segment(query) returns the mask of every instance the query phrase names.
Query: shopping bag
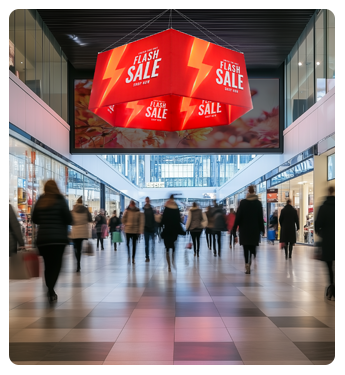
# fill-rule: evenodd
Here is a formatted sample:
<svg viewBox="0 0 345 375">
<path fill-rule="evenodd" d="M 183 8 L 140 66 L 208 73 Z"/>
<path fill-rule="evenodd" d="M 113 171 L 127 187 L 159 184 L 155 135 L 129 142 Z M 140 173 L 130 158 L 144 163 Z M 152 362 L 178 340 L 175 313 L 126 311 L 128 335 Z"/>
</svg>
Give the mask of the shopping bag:
<svg viewBox="0 0 345 375">
<path fill-rule="evenodd" d="M 121 232 L 113 232 L 112 235 L 112 243 L 119 243 L 123 242 L 122 239 Z"/>
<path fill-rule="evenodd" d="M 37 277 L 39 277 L 39 258 L 36 252 L 34 251 L 25 251 L 24 250 L 23 255 L 24 262 L 28 271 L 29 275 L 30 278 Z"/>
<path fill-rule="evenodd" d="M 192 243 L 189 242 L 188 244 L 187 242 L 186 249 L 192 249 Z"/>
<path fill-rule="evenodd" d="M 108 235 L 108 228 L 107 224 L 102 224 L 101 229 L 101 236 L 104 240 Z"/>
<path fill-rule="evenodd" d="M 85 255 L 89 255 L 90 256 L 94 255 L 94 251 L 92 243 L 89 241 L 84 241 L 83 246 L 83 252 Z"/>
<path fill-rule="evenodd" d="M 25 263 L 22 251 L 18 251 L 20 252 L 14 253 L 9 258 L 9 279 L 15 280 L 20 279 L 30 279 L 30 275 Z"/>
<path fill-rule="evenodd" d="M 275 239 L 275 231 L 273 228 L 272 230 L 268 230 L 268 232 L 267 237 L 269 241 L 274 241 Z"/>
</svg>

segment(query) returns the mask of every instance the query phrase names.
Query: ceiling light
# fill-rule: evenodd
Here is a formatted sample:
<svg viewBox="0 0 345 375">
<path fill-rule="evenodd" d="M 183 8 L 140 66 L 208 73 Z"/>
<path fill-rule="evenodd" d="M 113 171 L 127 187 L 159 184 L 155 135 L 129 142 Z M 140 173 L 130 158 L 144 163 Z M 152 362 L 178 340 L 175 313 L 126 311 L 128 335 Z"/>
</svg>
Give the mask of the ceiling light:
<svg viewBox="0 0 345 375">
<path fill-rule="evenodd" d="M 302 66 L 302 62 L 299 62 L 298 65 L 301 66 Z"/>
<path fill-rule="evenodd" d="M 320 62 L 316 62 L 316 65 L 320 65 L 321 63 Z"/>
<path fill-rule="evenodd" d="M 307 182 L 305 181 L 301 181 L 303 182 L 298 182 L 298 184 L 303 184 Z"/>
</svg>

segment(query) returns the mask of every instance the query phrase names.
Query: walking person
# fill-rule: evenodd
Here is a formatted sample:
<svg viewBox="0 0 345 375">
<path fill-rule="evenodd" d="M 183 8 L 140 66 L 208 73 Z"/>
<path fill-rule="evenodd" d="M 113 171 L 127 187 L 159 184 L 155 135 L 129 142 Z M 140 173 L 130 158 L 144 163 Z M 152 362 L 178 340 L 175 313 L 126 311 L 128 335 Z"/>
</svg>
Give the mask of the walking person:
<svg viewBox="0 0 345 375">
<path fill-rule="evenodd" d="M 143 215 L 140 211 L 138 207 L 136 207 L 135 202 L 131 199 L 129 206 L 125 211 L 122 218 L 122 222 L 124 225 L 124 230 L 126 235 L 128 254 L 128 258 L 130 262 L 130 241 L 132 241 L 132 263 L 135 264 L 136 245 L 139 235 L 143 234 L 144 224 L 144 220 Z"/>
<path fill-rule="evenodd" d="M 274 232 L 274 236 L 271 240 L 271 241 L 274 246 L 274 242 L 275 240 L 277 235 L 278 225 L 278 214 L 276 209 L 270 217 L 270 219 L 269 230 L 273 230 Z"/>
<path fill-rule="evenodd" d="M 154 246 L 156 227 L 155 215 L 154 210 L 150 203 L 150 198 L 146 196 L 145 200 L 145 204 L 143 208 L 144 216 L 144 228 L 145 250 L 145 262 L 149 262 L 150 261 L 149 252 L 149 244 L 151 238 L 152 243 L 152 247 L 155 247 Z"/>
<path fill-rule="evenodd" d="M 192 239 L 194 252 L 194 256 L 199 257 L 200 247 L 200 238 L 203 230 L 207 224 L 207 219 L 206 214 L 202 212 L 202 211 L 199 207 L 196 202 L 194 202 L 188 213 L 186 224 L 186 230 L 190 232 Z"/>
<path fill-rule="evenodd" d="M 68 231 L 68 226 L 72 224 L 72 216 L 64 197 L 60 192 L 56 183 L 54 180 L 48 180 L 44 186 L 44 194 L 41 195 L 34 206 L 32 216 L 32 222 L 38 225 L 38 229 L 36 243 L 40 255 L 43 257 L 45 268 L 44 272 L 46 285 L 48 289 L 47 295 L 50 304 L 58 299 L 54 289 L 56 283 L 61 269 L 63 255 L 66 245 L 69 244 Z"/>
<path fill-rule="evenodd" d="M 213 247 L 213 253 L 216 258 L 217 254 L 217 246 L 215 245 L 218 245 L 218 256 L 221 256 L 221 237 L 222 231 L 226 230 L 226 223 L 222 206 L 219 205 L 215 203 L 214 207 L 211 212 L 211 216 L 213 221 L 212 231 Z M 216 242 L 216 238 L 217 236 L 217 240 Z"/>
<path fill-rule="evenodd" d="M 207 224 L 205 230 L 207 245 L 209 250 L 212 250 L 212 231 L 211 226 L 213 222 L 212 218 L 211 217 L 211 206 L 209 205 L 206 210 Z"/>
<path fill-rule="evenodd" d="M 104 225 L 107 225 L 106 218 L 103 210 L 100 210 L 98 215 L 95 217 L 95 221 L 96 225 L 95 226 L 97 234 L 97 250 L 99 250 L 99 242 L 101 245 L 101 250 L 104 250 L 103 237 L 104 239 Z"/>
<path fill-rule="evenodd" d="M 285 256 L 286 259 L 291 258 L 292 254 L 293 246 L 296 242 L 296 230 L 299 231 L 299 220 L 298 216 L 297 211 L 291 204 L 291 199 L 287 199 L 285 207 L 281 211 L 279 219 L 280 227 L 281 227 L 280 232 L 280 243 L 284 244 Z"/>
<path fill-rule="evenodd" d="M 19 244 L 20 248 L 25 246 L 23 237 L 20 225 L 17 218 L 14 210 L 11 204 L 9 204 L 9 256 L 10 256 L 15 253 L 17 253 L 17 248 Z"/>
<path fill-rule="evenodd" d="M 232 232 L 234 221 L 235 223 L 236 214 L 234 210 L 234 208 L 230 208 L 230 211 L 228 215 L 227 216 L 227 228 L 229 233 L 230 241 L 229 247 L 232 249 L 232 245 L 233 243 L 235 247 L 234 236 Z"/>
<path fill-rule="evenodd" d="M 78 199 L 71 212 L 73 221 L 72 224 L 72 228 L 70 237 L 73 241 L 75 254 L 77 262 L 77 268 L 76 272 L 80 272 L 81 268 L 80 265 L 82 248 L 82 244 L 83 240 L 89 239 L 89 225 L 92 221 L 92 217 L 89 211 L 83 204 L 82 200 L 82 196 L 78 198 Z"/>
<path fill-rule="evenodd" d="M 113 233 L 118 231 L 121 224 L 121 220 L 117 217 L 116 213 L 117 214 L 116 210 L 114 210 L 112 215 L 108 222 L 111 244 L 113 240 Z M 117 251 L 117 244 L 118 243 L 114 242 L 114 251 Z"/>
<path fill-rule="evenodd" d="M 335 284 L 333 268 L 333 264 L 335 261 L 335 189 L 332 185 L 328 189 L 328 195 L 326 199 L 322 205 L 319 209 L 315 223 L 315 231 L 322 239 L 321 244 L 322 252 L 322 256 L 321 260 L 325 262 L 327 266 L 328 270 L 330 286 L 327 289 L 326 295 L 329 301 L 334 297 L 335 299 Z"/>
<path fill-rule="evenodd" d="M 179 209 L 174 199 L 174 195 L 171 195 L 169 199 L 165 204 L 165 206 L 162 217 L 161 224 L 163 228 L 161 235 L 163 239 L 166 250 L 166 256 L 168 267 L 168 272 L 171 272 L 170 249 L 172 249 L 172 262 L 174 258 L 175 242 L 179 234 L 185 234 L 181 226 L 181 222 Z"/>
<path fill-rule="evenodd" d="M 236 218 L 233 227 L 233 233 L 236 241 L 237 241 L 236 228 L 239 227 L 239 237 L 240 243 L 243 247 L 245 262 L 245 273 L 250 274 L 251 257 L 256 255 L 256 247 L 259 243 L 260 239 L 260 233 L 264 233 L 264 225 L 262 205 L 254 191 L 254 187 L 249 185 L 247 197 L 241 200 L 239 207 L 236 214 Z"/>
</svg>

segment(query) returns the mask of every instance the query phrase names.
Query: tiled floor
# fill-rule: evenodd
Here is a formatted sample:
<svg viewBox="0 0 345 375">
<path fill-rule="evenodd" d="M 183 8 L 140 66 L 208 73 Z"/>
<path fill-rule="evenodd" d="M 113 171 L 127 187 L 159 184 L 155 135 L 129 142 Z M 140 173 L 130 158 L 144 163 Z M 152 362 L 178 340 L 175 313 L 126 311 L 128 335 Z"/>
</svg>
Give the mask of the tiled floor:
<svg viewBox="0 0 345 375">
<path fill-rule="evenodd" d="M 231 251 L 228 246 L 228 235 L 222 235 L 223 249 L 221 257 L 216 257 L 206 248 L 206 240 L 203 235 L 200 257 L 194 257 L 193 251 L 185 248 L 187 238 L 180 238 L 173 260 L 172 273 L 168 273 L 163 245 L 157 242 L 149 263 L 145 263 L 143 240 L 138 245 L 135 265 L 129 264 L 126 247 L 123 243 L 115 253 L 107 239 L 104 251 L 96 251 L 94 256 L 83 256 L 80 274 L 75 272 L 75 260 L 71 247 L 66 248 L 63 267 L 57 285 L 58 302 L 52 307 L 47 302 L 42 278 L 20 281 L 10 281 L 9 288 L 9 351 L 12 362 L 19 365 L 91 364 L 96 365 L 201 365 L 323 365 L 332 363 L 335 355 L 335 302 L 326 300 L 324 294 L 327 283 L 326 271 L 322 263 L 311 258 L 313 248 L 305 246 L 295 246 L 292 259 L 286 260 L 283 252 L 275 245 L 261 243 L 250 275 L 245 275 L 242 248 L 238 245 Z"/>
</svg>

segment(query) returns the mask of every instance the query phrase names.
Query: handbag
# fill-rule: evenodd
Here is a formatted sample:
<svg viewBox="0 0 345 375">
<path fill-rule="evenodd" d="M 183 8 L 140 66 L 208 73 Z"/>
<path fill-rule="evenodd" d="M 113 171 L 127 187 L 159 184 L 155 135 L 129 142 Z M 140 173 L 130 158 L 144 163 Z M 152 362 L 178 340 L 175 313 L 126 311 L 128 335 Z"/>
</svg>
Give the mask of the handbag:
<svg viewBox="0 0 345 375">
<path fill-rule="evenodd" d="M 108 235 L 108 228 L 107 224 L 102 224 L 101 229 L 101 236 L 104 240 Z"/>
<path fill-rule="evenodd" d="M 188 244 L 187 242 L 186 249 L 192 249 L 192 243 L 189 242 Z"/>
<path fill-rule="evenodd" d="M 39 262 L 39 258 L 36 252 L 34 251 L 24 251 L 23 254 L 23 259 L 26 267 L 28 271 L 30 279 L 31 278 L 38 277 L 40 276 L 39 271 L 40 267 Z"/>
<path fill-rule="evenodd" d="M 83 248 L 83 253 L 90 256 L 94 255 L 94 249 L 92 243 L 89 241 L 84 241 Z"/>
<path fill-rule="evenodd" d="M 118 231 L 112 233 L 112 243 L 119 243 L 123 242 L 121 234 L 121 232 L 116 232 Z"/>
<path fill-rule="evenodd" d="M 28 268 L 26 266 L 23 255 L 24 251 L 18 251 L 17 253 L 13 253 L 9 258 L 9 279 L 15 280 L 24 279 L 30 279 L 30 276 Z"/>
</svg>

